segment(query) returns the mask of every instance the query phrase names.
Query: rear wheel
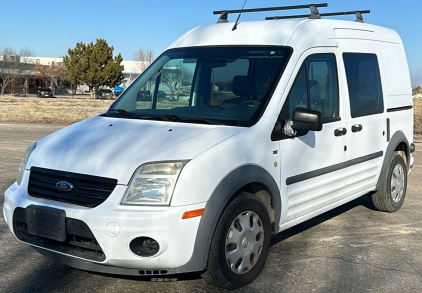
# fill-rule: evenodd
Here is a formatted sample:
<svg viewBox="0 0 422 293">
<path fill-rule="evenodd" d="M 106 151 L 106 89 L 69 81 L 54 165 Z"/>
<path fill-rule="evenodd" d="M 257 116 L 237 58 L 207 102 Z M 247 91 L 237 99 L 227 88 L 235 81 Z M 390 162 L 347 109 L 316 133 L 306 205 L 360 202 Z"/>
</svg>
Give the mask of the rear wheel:
<svg viewBox="0 0 422 293">
<path fill-rule="evenodd" d="M 231 289 L 242 287 L 250 283 L 258 277 L 264 267 L 269 250 L 271 238 L 270 219 L 266 208 L 263 202 L 252 194 L 244 192 L 240 194 L 233 200 L 228 205 L 224 211 L 217 225 L 212 241 L 209 255 L 207 271 L 203 274 L 203 278 L 209 283 L 222 288 Z"/>
<path fill-rule="evenodd" d="M 405 162 L 403 158 L 398 152 L 394 152 L 391 158 L 388 171 L 385 178 L 383 183 L 379 190 L 372 195 L 372 199 L 375 206 L 377 210 L 389 212 L 394 212 L 400 209 L 403 203 L 406 194 L 407 182 L 407 168 Z"/>
</svg>

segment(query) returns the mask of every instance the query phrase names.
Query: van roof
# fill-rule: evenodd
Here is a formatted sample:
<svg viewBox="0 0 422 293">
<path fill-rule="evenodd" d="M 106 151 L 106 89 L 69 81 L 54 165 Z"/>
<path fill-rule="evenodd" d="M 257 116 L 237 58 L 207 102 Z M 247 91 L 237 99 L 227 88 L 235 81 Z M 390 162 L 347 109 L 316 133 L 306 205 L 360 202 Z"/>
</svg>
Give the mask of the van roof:
<svg viewBox="0 0 422 293">
<path fill-rule="evenodd" d="M 395 31 L 382 27 L 365 23 L 341 20 L 329 19 L 307 19 L 303 20 L 291 19 L 277 19 L 275 20 L 253 21 L 243 21 L 238 23 L 236 30 L 232 30 L 234 22 L 219 23 L 211 25 L 200 26 L 189 31 L 183 35 L 172 44 L 169 49 L 173 48 L 203 46 L 257 45 L 289 46 L 298 49 L 305 49 L 317 46 L 337 46 L 336 37 L 336 29 L 342 29 L 341 38 L 359 38 L 359 31 L 365 32 L 374 32 L 378 41 L 402 44 L 401 39 Z M 350 30 L 350 37 L 348 37 L 347 30 Z M 363 36 L 362 39 L 367 38 Z"/>
</svg>

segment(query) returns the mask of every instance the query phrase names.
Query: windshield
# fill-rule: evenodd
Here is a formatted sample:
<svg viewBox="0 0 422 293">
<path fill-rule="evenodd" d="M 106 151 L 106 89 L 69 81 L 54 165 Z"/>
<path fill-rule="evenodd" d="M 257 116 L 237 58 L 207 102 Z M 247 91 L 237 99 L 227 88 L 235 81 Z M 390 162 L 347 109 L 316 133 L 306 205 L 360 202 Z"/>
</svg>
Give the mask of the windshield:
<svg viewBox="0 0 422 293">
<path fill-rule="evenodd" d="M 217 124 L 240 126 L 251 126 L 257 122 L 266 106 L 269 98 L 283 70 L 290 55 L 291 49 L 284 47 L 195 47 L 169 50 L 161 55 L 124 93 L 110 108 L 106 115 L 110 117 L 119 117 L 135 119 L 146 119 L 194 123 Z"/>
</svg>

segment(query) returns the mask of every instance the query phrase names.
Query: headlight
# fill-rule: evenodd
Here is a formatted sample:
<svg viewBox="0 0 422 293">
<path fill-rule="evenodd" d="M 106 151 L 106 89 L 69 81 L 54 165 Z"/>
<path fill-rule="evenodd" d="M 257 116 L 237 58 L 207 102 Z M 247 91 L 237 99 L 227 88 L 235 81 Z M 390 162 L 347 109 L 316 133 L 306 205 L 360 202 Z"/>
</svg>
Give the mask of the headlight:
<svg viewBox="0 0 422 293">
<path fill-rule="evenodd" d="M 123 204 L 136 205 L 169 205 L 174 188 L 178 177 L 182 169 L 187 162 L 188 161 L 181 161 L 179 162 L 169 162 L 149 163 L 141 166 L 136 170 L 134 175 L 130 182 L 128 189 L 121 203 Z"/>
<path fill-rule="evenodd" d="M 18 185 L 20 185 L 22 180 L 23 175 L 26 168 L 27 160 L 28 162 L 29 157 L 33 151 L 36 147 L 36 142 L 35 142 L 27 148 L 25 155 L 25 156 L 22 161 L 21 165 L 19 169 L 18 174 L 16 181 L 17 181 Z"/>
</svg>

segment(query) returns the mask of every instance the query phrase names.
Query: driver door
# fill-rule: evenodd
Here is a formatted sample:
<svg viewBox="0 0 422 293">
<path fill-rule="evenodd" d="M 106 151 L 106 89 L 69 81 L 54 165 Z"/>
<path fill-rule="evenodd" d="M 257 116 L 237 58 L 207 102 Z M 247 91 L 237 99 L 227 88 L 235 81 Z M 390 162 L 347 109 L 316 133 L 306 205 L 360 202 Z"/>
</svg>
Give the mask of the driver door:
<svg viewBox="0 0 422 293">
<path fill-rule="evenodd" d="M 305 216 L 311 217 L 320 210 L 342 199 L 345 179 L 347 172 L 345 167 L 348 157 L 346 146 L 347 132 L 347 122 L 342 117 L 342 104 L 340 100 L 337 63 L 339 59 L 336 50 L 328 53 L 326 48 L 310 50 L 308 54 L 299 60 L 294 80 L 280 113 L 279 121 L 284 121 L 291 118 L 294 109 L 298 107 L 308 108 L 322 112 L 323 126 L 322 131 L 297 132 L 295 136 L 282 136 L 279 141 L 281 181 L 282 211 L 281 222 L 285 223 Z"/>
</svg>

